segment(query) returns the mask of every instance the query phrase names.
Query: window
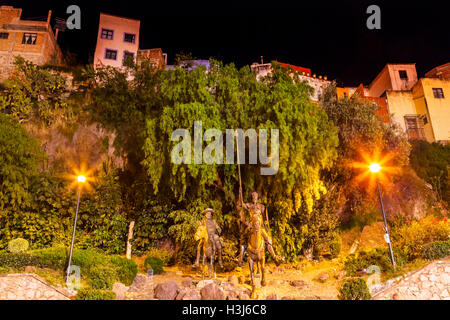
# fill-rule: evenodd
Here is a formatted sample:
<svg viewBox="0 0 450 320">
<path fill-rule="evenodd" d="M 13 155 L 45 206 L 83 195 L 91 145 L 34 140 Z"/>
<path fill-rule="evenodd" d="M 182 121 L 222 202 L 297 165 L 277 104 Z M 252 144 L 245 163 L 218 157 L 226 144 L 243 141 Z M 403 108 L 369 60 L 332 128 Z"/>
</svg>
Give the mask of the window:
<svg viewBox="0 0 450 320">
<path fill-rule="evenodd" d="M 135 43 L 135 38 L 136 38 L 135 34 L 133 34 L 125 33 L 124 36 L 124 42 Z"/>
<path fill-rule="evenodd" d="M 405 121 L 406 129 L 408 136 L 410 140 L 416 140 L 414 139 L 423 140 L 424 138 L 424 131 L 419 120 L 419 117 L 415 115 L 416 116 L 411 115 L 413 116 L 405 116 Z"/>
<path fill-rule="evenodd" d="M 101 37 L 103 39 L 111 40 L 113 39 L 113 35 L 114 31 L 113 30 L 105 29 L 102 28 Z"/>
<path fill-rule="evenodd" d="M 124 65 L 129 61 L 133 61 L 134 59 L 134 53 L 126 51 L 124 51 L 123 60 L 123 65 Z"/>
<path fill-rule="evenodd" d="M 404 70 L 399 70 L 399 73 L 400 79 L 404 80 L 408 80 L 407 72 Z"/>
<path fill-rule="evenodd" d="M 117 58 L 117 50 L 114 50 L 106 49 L 105 55 L 105 59 L 116 60 Z"/>
<path fill-rule="evenodd" d="M 435 98 L 439 99 L 443 99 L 444 98 L 443 89 L 441 88 L 433 88 L 432 91 L 433 89 L 433 94 Z"/>
<path fill-rule="evenodd" d="M 22 40 L 22 44 L 33 45 L 37 44 L 36 43 L 37 34 L 35 33 L 24 33 Z"/>
<path fill-rule="evenodd" d="M 1 32 L 0 33 L 0 39 L 8 39 L 9 35 L 9 33 Z"/>
</svg>

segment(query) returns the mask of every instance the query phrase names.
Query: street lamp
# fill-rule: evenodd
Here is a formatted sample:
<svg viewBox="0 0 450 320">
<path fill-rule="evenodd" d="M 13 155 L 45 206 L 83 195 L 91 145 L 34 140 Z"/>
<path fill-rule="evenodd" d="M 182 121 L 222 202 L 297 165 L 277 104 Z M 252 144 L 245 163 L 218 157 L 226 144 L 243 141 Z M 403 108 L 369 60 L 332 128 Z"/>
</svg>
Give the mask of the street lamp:
<svg viewBox="0 0 450 320">
<path fill-rule="evenodd" d="M 66 281 L 64 282 L 68 283 L 69 279 L 71 264 L 73 251 L 75 235 L 79 206 L 81 194 L 81 184 L 85 183 L 86 181 L 86 177 L 82 175 L 77 176 L 78 186 L 78 193 L 76 211 L 74 222 L 72 238 L 71 243 L 69 258 L 68 266 L 66 276 Z"/>
<path fill-rule="evenodd" d="M 380 203 L 385 227 L 385 240 L 388 244 L 392 263 L 394 268 L 394 270 L 396 266 L 393 253 L 392 246 L 390 239 L 389 231 L 385 212 L 383 203 L 382 196 L 379 184 L 377 177 L 376 176 L 376 181 L 379 198 Z M 370 173 L 371 172 L 375 174 L 376 174 L 382 169 L 379 163 L 371 163 L 369 166 Z"/>
</svg>

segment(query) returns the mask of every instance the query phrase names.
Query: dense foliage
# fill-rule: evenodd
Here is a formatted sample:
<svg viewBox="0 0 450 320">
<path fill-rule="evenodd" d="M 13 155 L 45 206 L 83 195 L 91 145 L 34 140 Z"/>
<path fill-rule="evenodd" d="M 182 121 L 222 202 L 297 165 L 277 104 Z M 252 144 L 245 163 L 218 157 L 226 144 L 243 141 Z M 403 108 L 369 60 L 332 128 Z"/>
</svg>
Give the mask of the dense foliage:
<svg viewBox="0 0 450 320">
<path fill-rule="evenodd" d="M 339 291 L 339 299 L 344 300 L 370 300 L 371 296 L 370 292 L 365 280 L 361 278 L 356 277 L 356 278 L 347 279 L 343 284 Z"/>
<path fill-rule="evenodd" d="M 450 235 L 450 221 L 446 218 L 439 219 L 432 216 L 428 216 L 418 221 L 409 221 L 398 227 L 392 229 L 392 240 L 396 247 L 400 248 L 407 256 L 411 260 L 421 256 L 425 246 L 436 241 L 445 241 L 449 239 Z"/>
<path fill-rule="evenodd" d="M 338 157 L 334 167 L 326 173 L 326 180 L 333 182 L 341 198 L 335 204 L 340 207 L 334 209 L 340 211 L 341 218 L 347 222 L 357 219 L 370 223 L 368 217 L 372 211 L 378 211 L 373 180 L 364 175 L 370 162 L 375 161 L 381 162 L 382 165 L 389 168 L 389 174 L 384 176 L 383 187 L 388 190 L 395 179 L 403 174 L 402 168 L 408 164 L 410 147 L 407 137 L 400 127 L 392 124 L 383 123 L 377 115 L 378 106 L 374 103 L 363 99 L 356 94 L 350 97 L 338 98 L 336 92 L 334 83 L 323 91 L 319 102 L 338 129 L 339 140 Z"/>
<path fill-rule="evenodd" d="M 25 60 L 21 57 L 17 55 L 15 63 L 17 69 L 10 79 L 7 79 L 4 84 L 5 88 L 0 97 L 0 111 L 6 113 L 10 114 L 22 121 L 34 120 L 48 124 L 56 120 L 58 116 L 70 114 L 69 107 L 67 100 L 67 88 L 66 79 L 55 72 L 50 71 L 36 65 L 29 61 Z"/>
<path fill-rule="evenodd" d="M 73 253 L 72 265 L 79 266 L 82 278 L 86 279 L 89 284 L 94 288 L 101 289 L 111 289 L 114 282 L 120 281 L 128 286 L 132 283 L 138 271 L 136 263 L 132 260 L 127 259 L 123 257 L 112 255 L 106 255 L 97 249 L 90 249 L 86 250 L 76 249 Z M 26 266 L 33 266 L 43 268 L 50 268 L 65 272 L 68 261 L 68 252 L 67 248 L 61 247 L 53 247 L 49 248 L 33 250 L 27 252 L 11 253 L 4 251 L 0 251 L 0 267 L 3 268 L 23 271 Z"/>
<path fill-rule="evenodd" d="M 127 166 L 121 175 L 122 181 L 127 187 L 124 195 L 130 216 L 134 216 L 140 221 L 160 223 L 159 229 L 153 230 L 148 224 L 135 226 L 138 231 L 136 244 L 143 246 L 146 242 L 138 232 L 154 231 L 158 234 L 165 230 L 164 224 L 170 226 L 167 230 L 170 236 L 176 240 L 178 250 L 193 247 L 186 238 L 196 227 L 200 212 L 207 206 L 213 205 L 217 213 L 216 218 L 231 239 L 238 235 L 237 224 L 238 187 L 237 168 L 235 164 L 222 165 L 214 163 L 210 165 L 174 164 L 171 160 L 171 150 L 177 144 L 170 139 L 174 129 L 183 128 L 193 132 L 194 121 L 202 121 L 203 130 L 215 128 L 223 132 L 227 129 L 280 129 L 280 153 L 278 174 L 271 176 L 260 176 L 261 165 L 241 165 L 243 188 L 246 199 L 252 189 L 258 190 L 269 211 L 272 231 L 278 240 L 277 248 L 292 258 L 299 254 L 308 233 L 306 227 L 314 208 L 314 203 L 327 191 L 320 177 L 320 171 L 331 166 L 336 154 L 337 137 L 335 128 L 320 107 L 312 103 L 308 95 L 311 89 L 284 68 L 274 65 L 274 73 L 259 82 L 247 66 L 239 71 L 234 65 L 223 65 L 216 61 L 211 61 L 211 66 L 207 73 L 203 67 L 190 70 L 181 67 L 166 71 L 153 69 L 146 65 L 128 70 L 134 77 L 130 82 L 127 74 L 112 68 L 100 69 L 89 75 L 93 85 L 87 90 L 93 98 L 91 111 L 95 119 L 117 133 L 116 146 L 127 158 Z M 157 218 L 157 212 L 146 204 L 167 208 L 169 221 L 165 221 L 166 217 Z M 202 151 L 207 144 L 203 142 Z"/>
<path fill-rule="evenodd" d="M 449 172 L 450 168 L 450 146 L 436 143 L 429 143 L 425 141 L 413 141 L 410 159 L 411 165 L 420 177 L 432 185 L 438 196 L 438 200 L 444 200 L 448 205 L 450 202 L 450 176 Z"/>
</svg>

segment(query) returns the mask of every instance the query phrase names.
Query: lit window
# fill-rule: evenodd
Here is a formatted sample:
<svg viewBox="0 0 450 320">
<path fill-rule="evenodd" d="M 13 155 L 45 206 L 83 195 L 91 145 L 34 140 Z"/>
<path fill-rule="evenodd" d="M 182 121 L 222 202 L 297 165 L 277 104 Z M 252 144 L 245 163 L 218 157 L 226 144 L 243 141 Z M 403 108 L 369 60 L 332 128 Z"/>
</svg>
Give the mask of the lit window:
<svg viewBox="0 0 450 320">
<path fill-rule="evenodd" d="M 9 35 L 9 33 L 1 32 L 0 33 L 0 39 L 8 39 Z"/>
<path fill-rule="evenodd" d="M 114 31 L 112 30 L 106 29 L 102 29 L 101 36 L 102 39 L 112 40 L 113 39 L 113 35 Z"/>
<path fill-rule="evenodd" d="M 124 36 L 124 42 L 132 43 L 136 43 L 135 42 L 136 35 L 134 34 L 125 33 Z"/>
<path fill-rule="evenodd" d="M 36 43 L 37 35 L 36 33 L 24 33 L 22 40 L 22 44 L 33 45 L 37 44 Z"/>
<path fill-rule="evenodd" d="M 432 91 L 433 89 L 433 94 L 435 98 L 439 99 L 443 99 L 444 98 L 443 89 L 441 88 L 433 88 Z"/>
<path fill-rule="evenodd" d="M 114 50 L 106 49 L 105 55 L 105 59 L 114 60 L 118 59 L 117 58 L 117 50 Z"/>
</svg>

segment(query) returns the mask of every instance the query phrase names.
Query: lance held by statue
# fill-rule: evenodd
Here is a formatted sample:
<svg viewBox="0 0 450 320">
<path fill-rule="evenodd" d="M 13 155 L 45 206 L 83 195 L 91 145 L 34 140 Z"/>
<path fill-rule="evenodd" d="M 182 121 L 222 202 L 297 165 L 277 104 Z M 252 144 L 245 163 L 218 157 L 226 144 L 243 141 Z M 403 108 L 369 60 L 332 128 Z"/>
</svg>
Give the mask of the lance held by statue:
<svg viewBox="0 0 450 320">
<path fill-rule="evenodd" d="M 258 202 L 259 194 L 255 191 L 251 193 L 252 199 L 252 203 L 242 203 L 242 209 L 246 209 L 249 213 L 250 219 L 254 218 L 258 218 L 261 222 L 261 234 L 264 240 L 266 246 L 276 265 L 280 265 L 283 261 L 283 259 L 275 254 L 272 244 L 272 239 L 268 234 L 265 228 L 262 215 L 266 210 L 264 205 Z M 245 219 L 241 209 L 240 216 L 240 221 L 244 224 L 245 228 L 243 233 L 241 234 L 240 243 L 239 265 L 241 266 L 243 261 L 243 257 L 245 246 L 248 242 L 249 236 L 249 232 L 251 228 L 250 222 Z"/>
</svg>

